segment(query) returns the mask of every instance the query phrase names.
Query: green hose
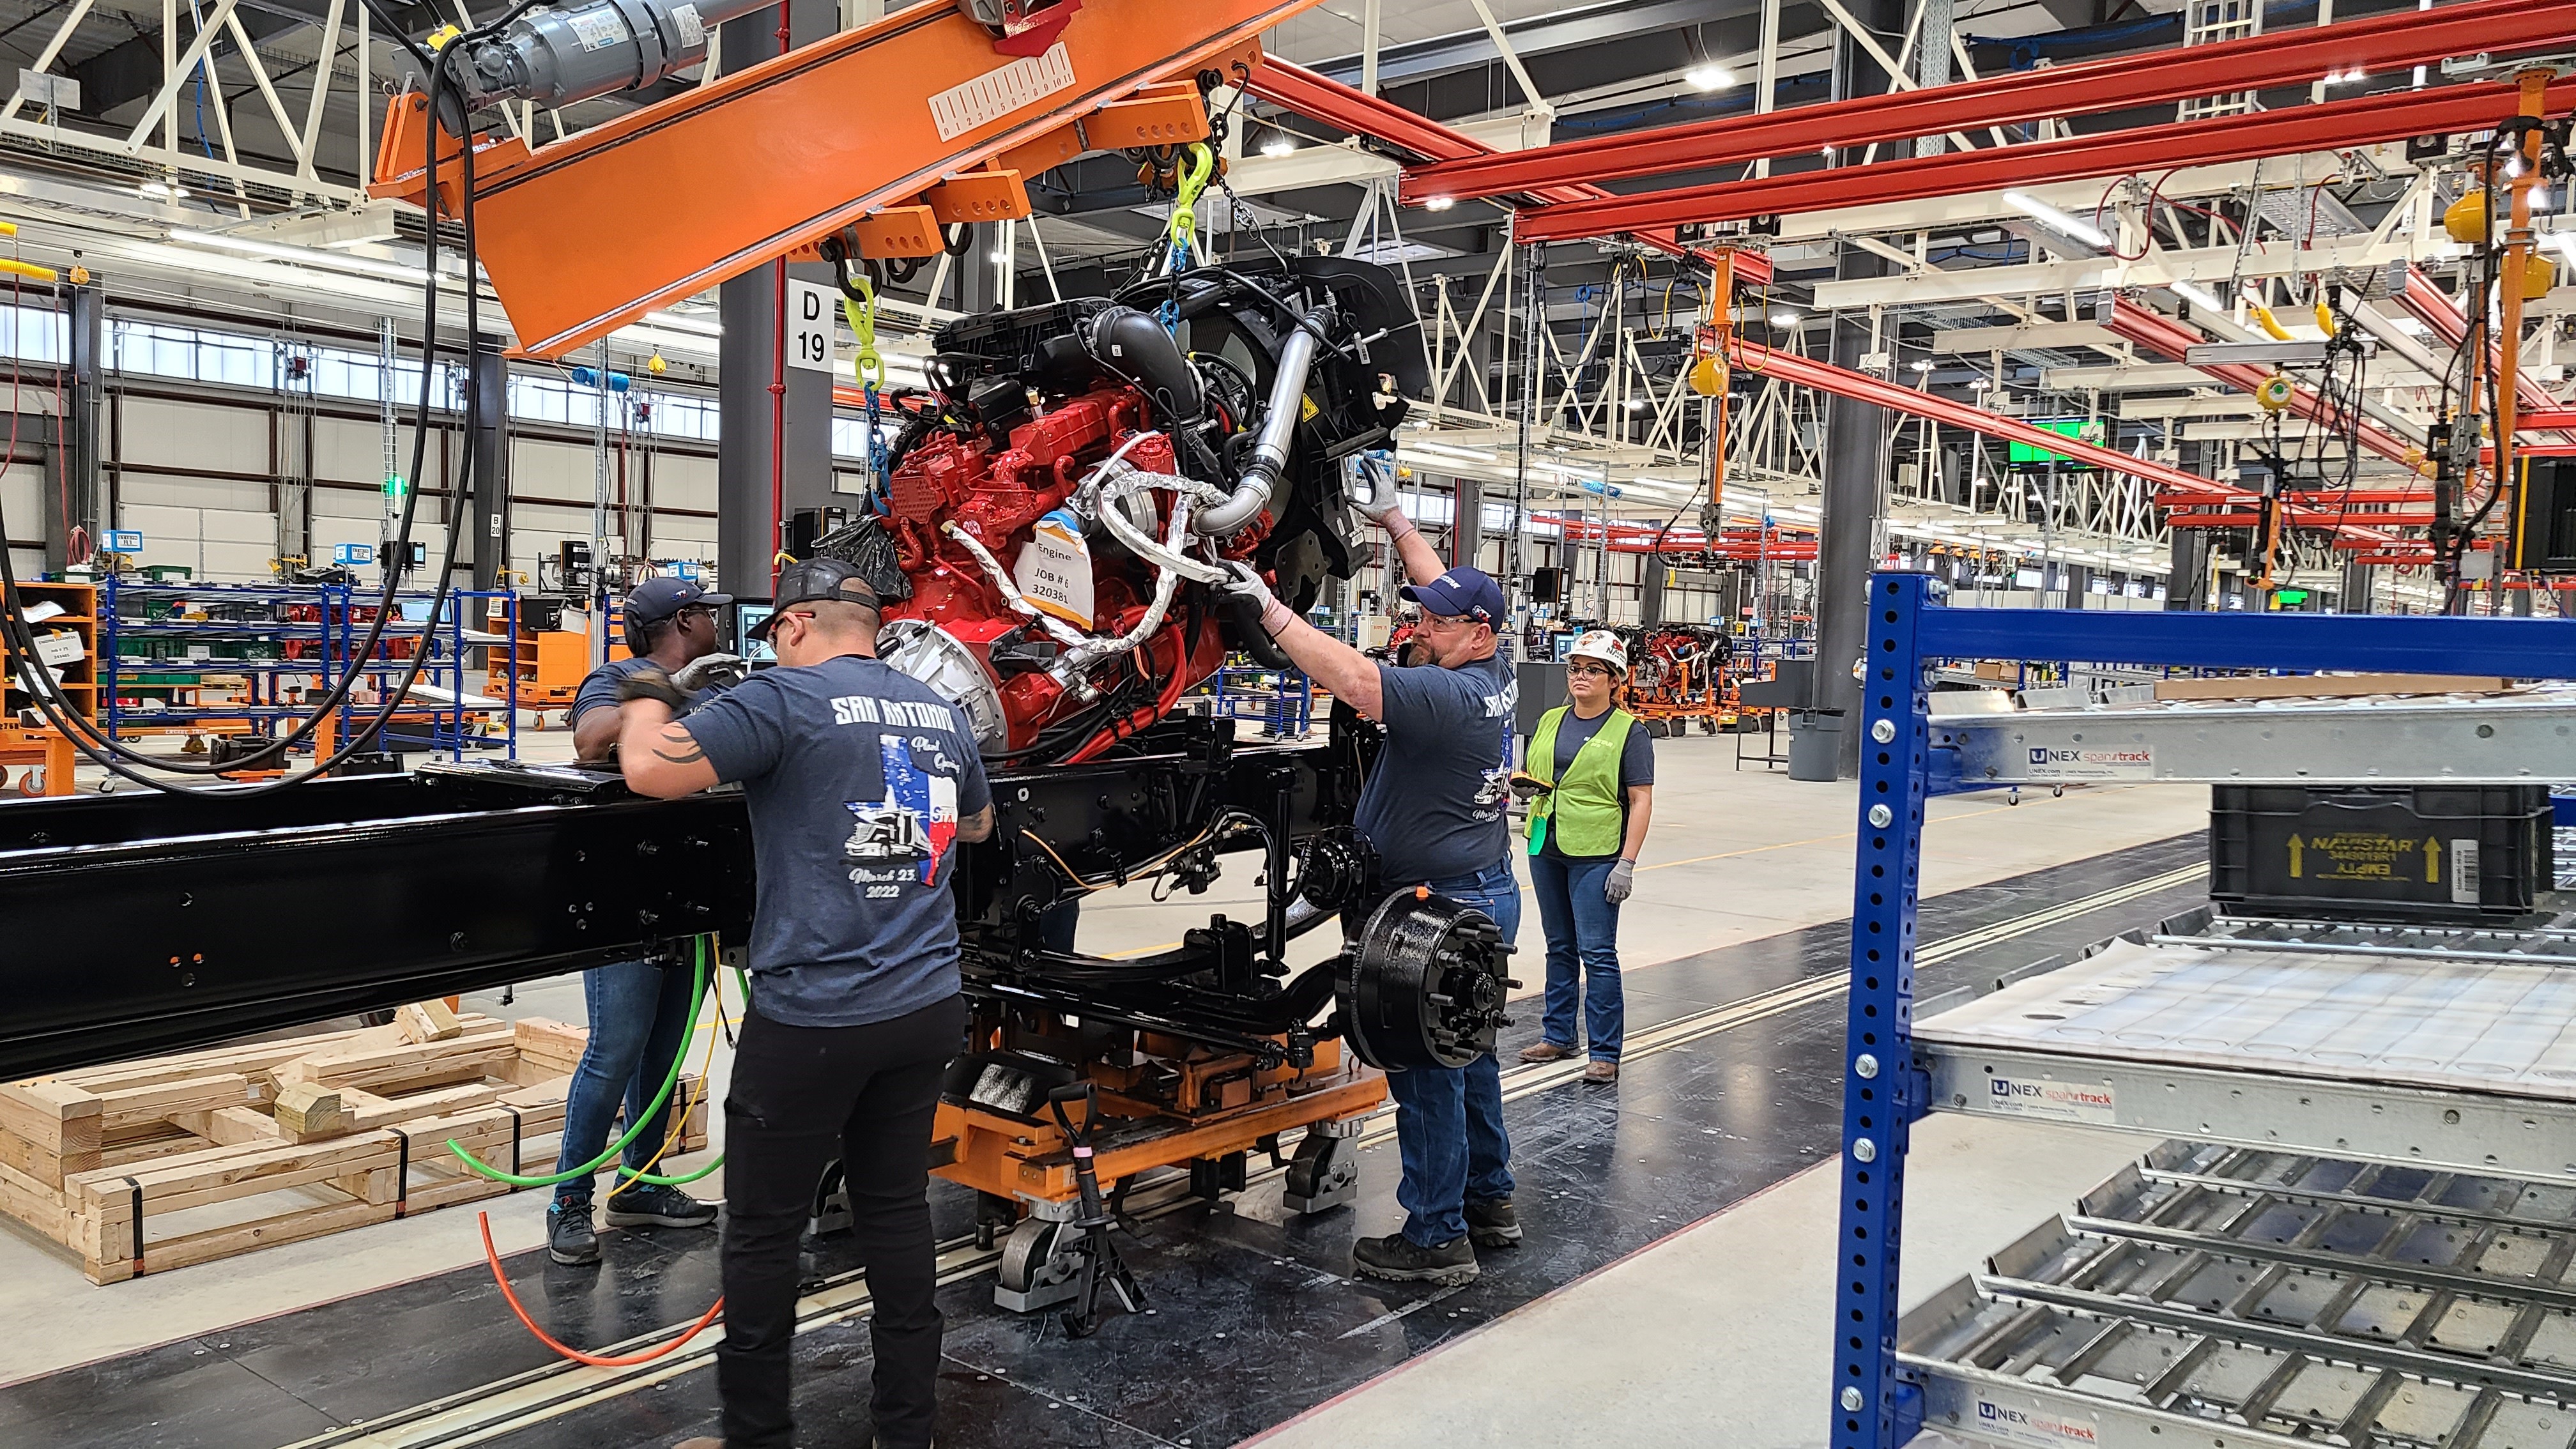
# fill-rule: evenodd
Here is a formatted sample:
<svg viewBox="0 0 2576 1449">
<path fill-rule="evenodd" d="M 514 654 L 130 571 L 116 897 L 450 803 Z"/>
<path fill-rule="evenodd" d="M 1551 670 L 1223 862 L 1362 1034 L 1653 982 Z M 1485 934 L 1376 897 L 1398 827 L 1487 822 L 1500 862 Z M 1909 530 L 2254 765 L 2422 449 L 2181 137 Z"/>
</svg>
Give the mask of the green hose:
<svg viewBox="0 0 2576 1449">
<path fill-rule="evenodd" d="M 707 985 L 706 937 L 695 937 L 695 972 L 689 1019 L 682 1038 L 682 1049 L 675 1054 L 669 1071 L 648 1108 L 594 1160 L 580 1168 L 548 1174 L 524 1175 L 505 1172 L 483 1163 L 452 1138 L 445 1145 L 468 1169 L 485 1178 L 519 1188 L 552 1186 L 593 1174 L 619 1155 L 657 1117 L 673 1091 L 695 1033 L 698 1010 Z M 723 1164 L 721 1155 L 707 1166 L 687 1175 L 668 1177 L 645 1174 L 628 1177 L 626 1181 L 642 1181 L 658 1185 L 678 1185 L 704 1178 Z"/>
</svg>

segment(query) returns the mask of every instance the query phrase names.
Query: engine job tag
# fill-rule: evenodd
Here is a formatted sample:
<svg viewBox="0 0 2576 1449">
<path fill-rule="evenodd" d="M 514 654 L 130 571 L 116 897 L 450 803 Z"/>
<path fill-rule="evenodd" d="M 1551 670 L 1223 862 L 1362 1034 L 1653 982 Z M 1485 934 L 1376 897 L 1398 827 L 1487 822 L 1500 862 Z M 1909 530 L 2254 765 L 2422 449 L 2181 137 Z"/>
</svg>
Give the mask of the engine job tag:
<svg viewBox="0 0 2576 1449">
<path fill-rule="evenodd" d="M 1086 630 L 1092 627 L 1094 608 L 1093 574 L 1079 518 L 1068 510 L 1057 509 L 1044 516 L 1035 526 L 1029 542 L 1022 547 L 1013 565 L 1014 583 L 1030 604 L 1046 613 Z"/>
</svg>

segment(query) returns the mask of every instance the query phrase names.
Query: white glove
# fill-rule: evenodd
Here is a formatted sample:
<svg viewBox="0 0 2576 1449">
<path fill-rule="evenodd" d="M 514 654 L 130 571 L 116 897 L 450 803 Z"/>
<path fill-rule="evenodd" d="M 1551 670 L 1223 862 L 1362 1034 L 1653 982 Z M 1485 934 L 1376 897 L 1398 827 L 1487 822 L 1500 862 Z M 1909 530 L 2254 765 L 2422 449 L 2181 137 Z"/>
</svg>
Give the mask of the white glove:
<svg viewBox="0 0 2576 1449">
<path fill-rule="evenodd" d="M 694 694 L 711 687 L 729 688 L 742 682 L 749 672 L 747 662 L 737 655 L 719 652 L 698 658 L 671 674 L 671 682 L 681 690 Z"/>
<path fill-rule="evenodd" d="M 1230 600 L 1241 600 L 1254 606 L 1260 614 L 1260 625 L 1265 633 L 1274 636 L 1296 617 L 1294 613 L 1277 600 L 1270 587 L 1257 570 L 1239 560 L 1227 561 L 1233 578 L 1217 586 L 1222 594 Z"/>
<path fill-rule="evenodd" d="M 1633 862 L 1623 858 L 1614 865 L 1605 882 L 1605 897 L 1609 904 L 1617 905 L 1624 902 L 1632 892 L 1635 867 Z"/>
</svg>

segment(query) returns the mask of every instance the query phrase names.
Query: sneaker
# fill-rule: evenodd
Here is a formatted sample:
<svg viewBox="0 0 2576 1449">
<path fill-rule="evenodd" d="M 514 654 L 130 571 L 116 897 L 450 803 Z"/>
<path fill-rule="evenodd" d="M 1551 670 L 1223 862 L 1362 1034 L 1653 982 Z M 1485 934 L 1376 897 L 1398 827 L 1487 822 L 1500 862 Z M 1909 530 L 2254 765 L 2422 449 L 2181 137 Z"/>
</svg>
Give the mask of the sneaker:
<svg viewBox="0 0 2576 1449">
<path fill-rule="evenodd" d="M 1511 1199 L 1499 1199 L 1486 1202 L 1469 1201 L 1464 1208 L 1471 1242 L 1478 1247 L 1507 1247 L 1519 1245 L 1524 1235 Z"/>
<path fill-rule="evenodd" d="M 1518 1060 L 1525 1063 L 1543 1063 L 1568 1059 L 1576 1054 L 1573 1049 L 1544 1041 L 1522 1049 L 1518 1054 Z"/>
<path fill-rule="evenodd" d="M 588 1203 L 570 1204 L 558 1202 L 548 1210 L 548 1252 L 554 1263 L 573 1266 L 596 1264 L 602 1256 Z"/>
<path fill-rule="evenodd" d="M 1590 1062 L 1581 1074 L 1580 1080 L 1586 1084 L 1599 1085 L 1615 1084 L 1618 1078 L 1619 1064 L 1615 1061 L 1597 1059 Z M 616 1221 L 612 1215 L 611 1222 Z"/>
<path fill-rule="evenodd" d="M 1468 1238 L 1463 1236 L 1436 1247 L 1421 1247 L 1399 1233 L 1383 1237 L 1360 1239 L 1354 1246 L 1355 1269 L 1360 1276 L 1392 1281 L 1429 1282 L 1445 1286 L 1462 1285 L 1473 1281 L 1481 1271 Z"/>
<path fill-rule="evenodd" d="M 715 1204 L 697 1199 L 673 1187 L 656 1184 L 636 1184 L 609 1196 L 605 1216 L 607 1224 L 620 1227 L 650 1225 L 673 1227 L 701 1227 L 713 1224 L 719 1215 Z"/>
</svg>

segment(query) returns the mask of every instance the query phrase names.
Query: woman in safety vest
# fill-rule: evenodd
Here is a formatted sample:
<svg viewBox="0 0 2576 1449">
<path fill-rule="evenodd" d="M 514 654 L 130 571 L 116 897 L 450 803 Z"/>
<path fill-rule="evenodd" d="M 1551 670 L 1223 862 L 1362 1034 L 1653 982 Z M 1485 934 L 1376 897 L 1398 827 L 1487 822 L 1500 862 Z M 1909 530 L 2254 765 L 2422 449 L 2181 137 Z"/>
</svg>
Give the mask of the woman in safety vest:
<svg viewBox="0 0 2576 1449">
<path fill-rule="evenodd" d="M 1654 775 L 1651 737 L 1637 720 L 1612 702 L 1628 668 L 1623 641 L 1605 629 L 1583 633 L 1570 648 L 1566 676 L 1571 704 L 1545 713 L 1529 743 L 1522 784 L 1535 788 L 1527 830 L 1530 874 L 1548 945 L 1543 1040 L 1519 1053 L 1525 1063 L 1566 1059 L 1576 1055 L 1578 1006 L 1588 1040 L 1587 1084 L 1616 1082 L 1624 1018 L 1616 945 L 1619 906 L 1631 893 L 1635 864 L 1650 825 Z"/>
</svg>

